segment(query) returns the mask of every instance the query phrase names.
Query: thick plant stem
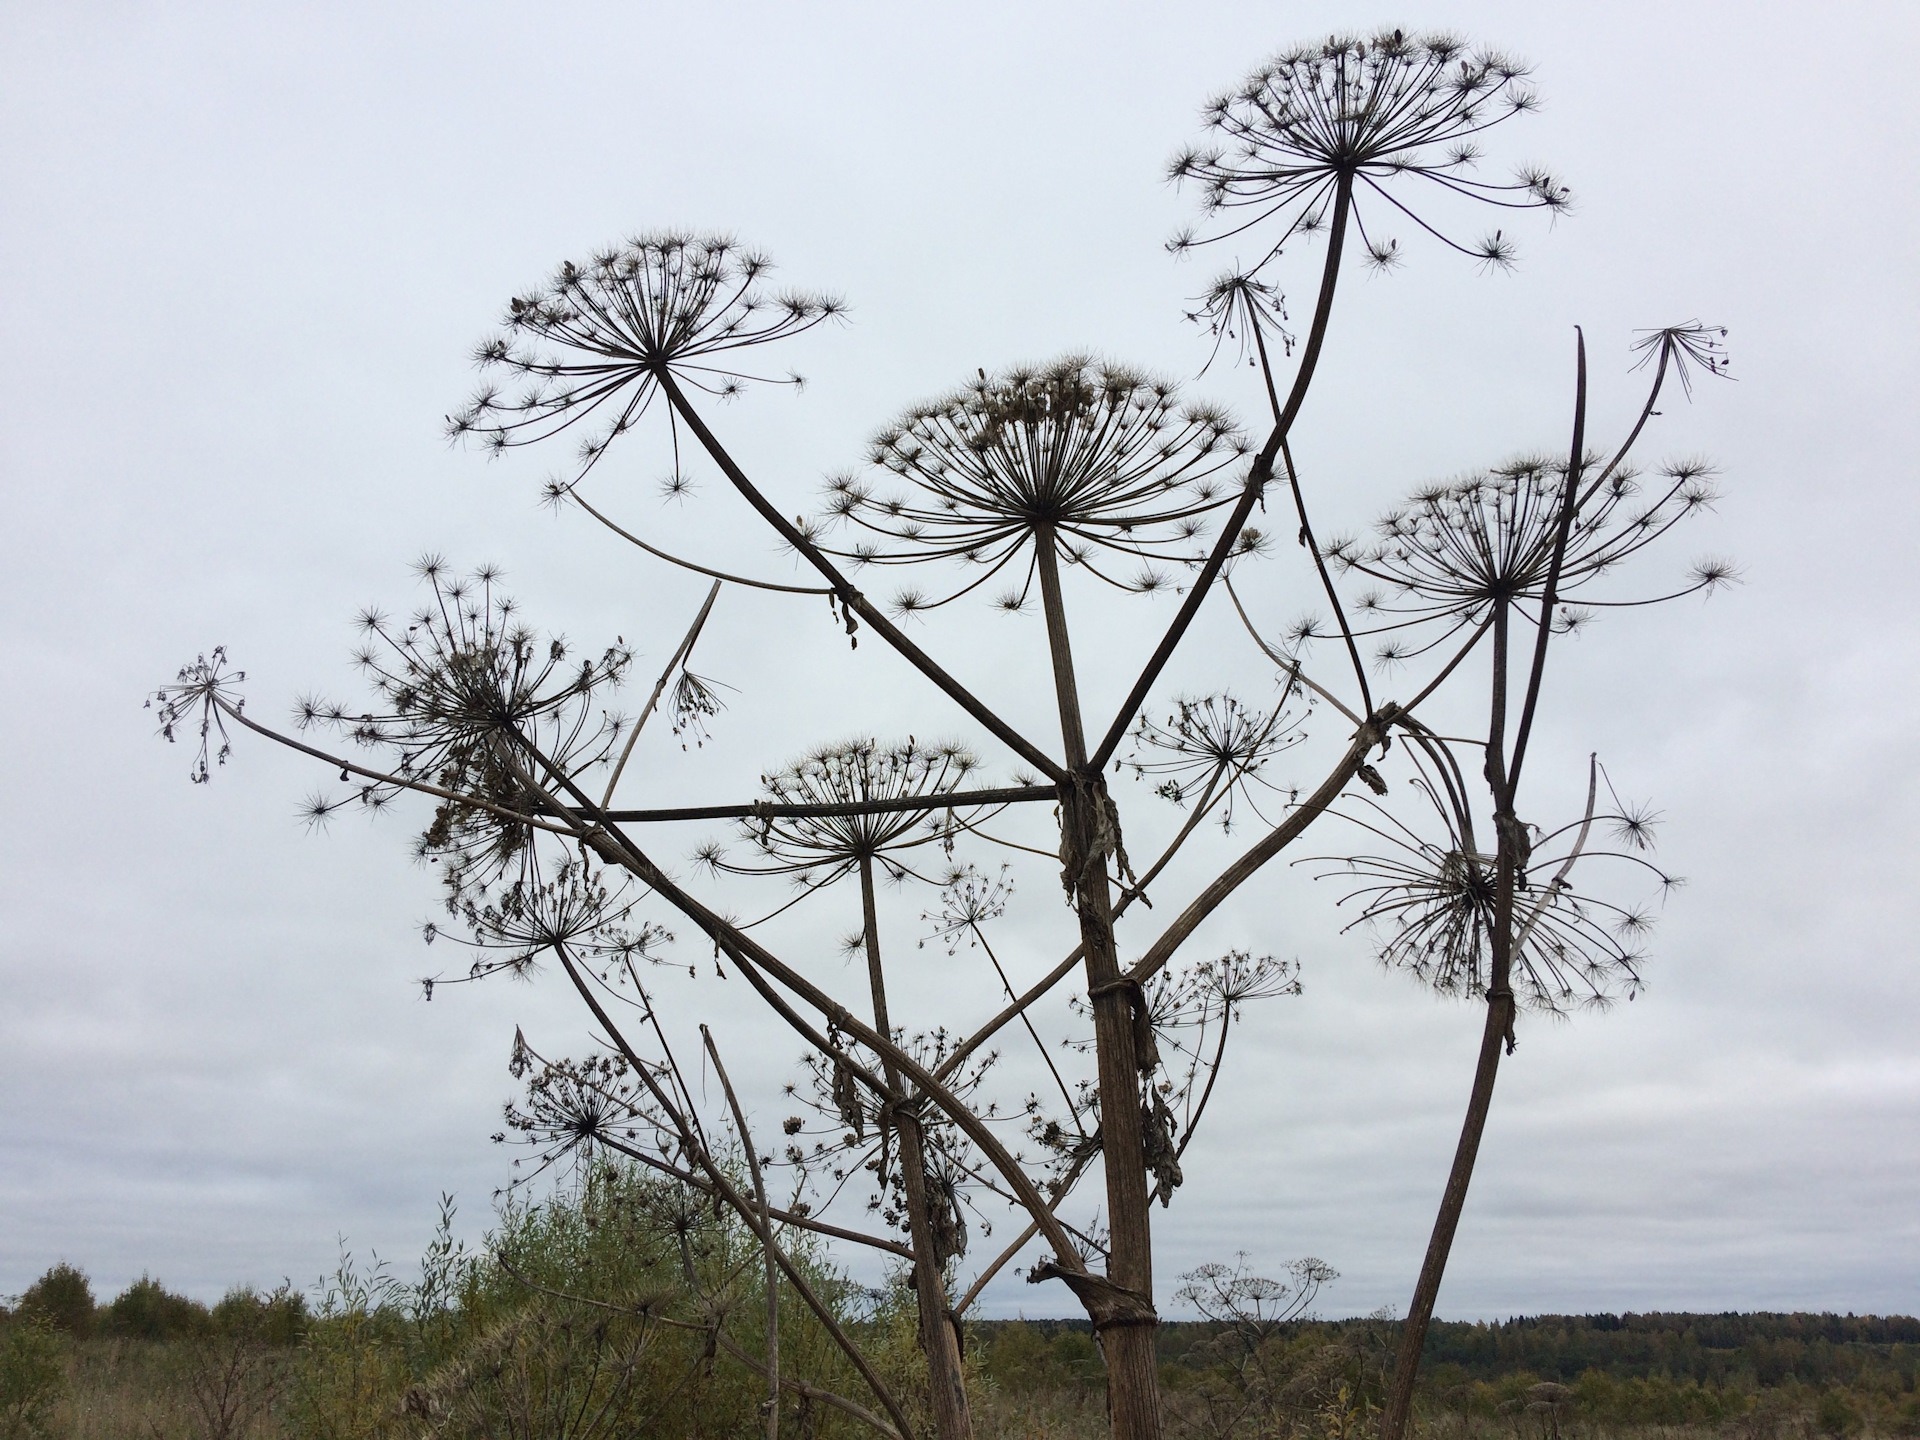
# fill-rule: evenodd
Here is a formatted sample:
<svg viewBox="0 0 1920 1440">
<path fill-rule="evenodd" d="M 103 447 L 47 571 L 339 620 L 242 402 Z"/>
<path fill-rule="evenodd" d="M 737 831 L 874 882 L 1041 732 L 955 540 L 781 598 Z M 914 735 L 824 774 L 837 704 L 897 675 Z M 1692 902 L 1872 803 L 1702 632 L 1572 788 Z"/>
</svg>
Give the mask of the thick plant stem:
<svg viewBox="0 0 1920 1440">
<path fill-rule="evenodd" d="M 1095 1034 L 1110 1248 L 1105 1284 L 1068 1281 L 1087 1309 L 1101 1346 L 1107 1373 L 1110 1432 L 1118 1440 L 1158 1440 L 1162 1433 L 1154 1339 L 1158 1321 L 1153 1304 L 1151 1232 L 1140 1097 L 1143 1059 L 1137 1037 L 1138 986 L 1122 976 L 1117 957 L 1107 858 L 1120 844 L 1103 778 L 1089 763 L 1052 530 L 1042 527 L 1034 538 L 1069 779 L 1060 792 L 1063 877 L 1079 920 Z"/>
<path fill-rule="evenodd" d="M 1381 1440 L 1403 1440 L 1408 1424 L 1419 1363 L 1450 1250 L 1468 1192 L 1500 1062 L 1513 1021 L 1514 998 L 1510 990 L 1502 995 L 1489 994 L 1486 1019 L 1470 1100 L 1453 1163 L 1399 1343 L 1392 1388 L 1382 1421 Z"/>
<path fill-rule="evenodd" d="M 916 1105 L 902 1104 L 881 1121 L 895 1129 L 902 1186 L 906 1196 L 909 1230 L 914 1256 L 914 1278 L 920 1343 L 928 1365 L 930 1406 L 939 1440 L 966 1440 L 973 1434 L 956 1329 L 951 1321 L 943 1267 L 936 1252 L 931 1224 L 923 1131 Z M 860 861 L 864 938 L 876 1028 L 883 1035 L 891 1035 L 879 938 L 872 858 L 863 854 Z M 903 1097 L 906 1093 L 898 1068 L 883 1059 L 883 1074 L 892 1092 Z"/>
<path fill-rule="evenodd" d="M 1452 1168 L 1401 1338 L 1392 1393 L 1382 1419 L 1382 1440 L 1402 1440 L 1407 1426 L 1425 1336 L 1473 1171 L 1503 1047 L 1511 1052 L 1516 1004 L 1511 985 L 1517 922 L 1516 889 L 1527 867 L 1531 841 L 1515 812 L 1518 784 L 1542 687 L 1559 581 L 1573 525 L 1590 489 L 1582 490 L 1588 384 L 1584 335 L 1576 326 L 1576 366 L 1572 432 L 1554 544 L 1540 601 L 1535 641 L 1510 756 L 1506 739 L 1510 678 L 1510 601 L 1496 600 L 1489 621 L 1493 637 L 1492 692 L 1484 773 L 1493 799 L 1497 843 L 1494 903 L 1489 936 L 1491 959 L 1487 1020 L 1470 1101 Z M 1667 353 L 1663 350 L 1651 393 L 1631 437 L 1602 474 L 1617 466 L 1650 414 L 1665 373 Z"/>
<path fill-rule="evenodd" d="M 1528 840 L 1513 811 L 1513 787 L 1506 747 L 1510 657 L 1510 609 L 1506 600 L 1495 602 L 1491 623 L 1493 638 L 1492 688 L 1484 773 L 1494 800 L 1496 841 L 1493 913 L 1489 925 L 1490 970 L 1486 1020 L 1469 1103 L 1450 1173 L 1401 1337 L 1391 1395 L 1382 1416 L 1382 1440 L 1403 1440 L 1410 1417 L 1413 1393 L 1432 1313 L 1473 1173 L 1503 1049 L 1512 1049 L 1516 1004 L 1511 986 L 1517 877 L 1524 867 Z"/>
</svg>

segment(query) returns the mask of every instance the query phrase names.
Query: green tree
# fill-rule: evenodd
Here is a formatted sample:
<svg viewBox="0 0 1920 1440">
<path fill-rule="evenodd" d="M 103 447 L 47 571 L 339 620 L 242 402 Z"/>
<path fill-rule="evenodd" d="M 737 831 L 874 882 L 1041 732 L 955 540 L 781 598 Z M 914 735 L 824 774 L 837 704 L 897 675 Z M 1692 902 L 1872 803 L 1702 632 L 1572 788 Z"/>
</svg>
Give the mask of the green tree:
<svg viewBox="0 0 1920 1440">
<path fill-rule="evenodd" d="M 1850 1396 L 1842 1389 L 1836 1387 L 1822 1390 L 1816 1405 L 1814 1419 L 1820 1435 L 1836 1437 L 1850 1435 L 1861 1427 L 1861 1416 Z"/>
<path fill-rule="evenodd" d="M 91 1333 L 95 1323 L 95 1304 L 89 1280 L 85 1273 L 63 1260 L 49 1269 L 18 1298 L 21 1312 L 40 1316 L 55 1329 L 76 1338 L 84 1338 Z"/>
<path fill-rule="evenodd" d="M 191 1338 L 207 1333 L 212 1325 L 207 1307 L 189 1298 L 167 1290 L 161 1282 L 146 1274 L 123 1290 L 105 1309 L 102 1328 L 108 1333 L 119 1337 L 154 1342 Z"/>
</svg>

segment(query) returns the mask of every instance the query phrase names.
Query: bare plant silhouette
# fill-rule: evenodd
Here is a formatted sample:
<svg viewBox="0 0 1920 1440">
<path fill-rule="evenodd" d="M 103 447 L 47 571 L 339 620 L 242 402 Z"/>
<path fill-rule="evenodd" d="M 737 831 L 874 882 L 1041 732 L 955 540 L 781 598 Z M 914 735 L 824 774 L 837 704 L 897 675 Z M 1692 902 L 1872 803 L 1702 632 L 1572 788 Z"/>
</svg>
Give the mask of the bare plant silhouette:
<svg viewBox="0 0 1920 1440">
<path fill-rule="evenodd" d="M 971 1433 L 962 1324 L 987 1283 L 1030 1250 L 1032 1282 L 1060 1281 L 1089 1317 L 1106 1370 L 1110 1431 L 1129 1440 L 1160 1436 L 1152 1212 L 1177 1198 L 1245 1005 L 1300 991 L 1296 962 L 1242 950 L 1191 958 L 1194 932 L 1322 817 L 1341 817 L 1380 844 L 1329 859 L 1390 963 L 1449 993 L 1486 995 L 1488 1036 L 1462 1147 L 1402 1349 L 1396 1404 L 1410 1383 L 1516 1004 L 1558 1009 L 1637 987 L 1644 911 L 1573 888 L 1601 858 L 1595 827 L 1622 837 L 1616 860 L 1643 867 L 1647 813 L 1615 804 L 1543 833 L 1518 821 L 1515 804 L 1551 640 L 1622 598 L 1601 582 L 1711 497 L 1707 468 L 1684 461 L 1646 480 L 1626 463 L 1664 388 L 1724 363 L 1716 333 L 1695 325 L 1656 331 L 1644 349 L 1655 375 L 1640 421 L 1611 459 L 1586 449 L 1584 350 L 1569 459 L 1527 459 L 1420 493 L 1370 540 L 1318 540 L 1290 440 L 1313 389 L 1344 276 L 1402 258 L 1382 224 L 1407 224 L 1497 271 L 1514 258 L 1505 230 L 1459 240 L 1464 208 L 1565 211 L 1569 192 L 1545 171 L 1477 179 L 1482 138 L 1535 105 L 1524 66 L 1449 38 L 1388 31 L 1285 52 L 1206 110 L 1210 140 L 1171 168 L 1200 190 L 1209 228 L 1178 237 L 1175 250 L 1248 235 L 1261 258 L 1215 281 L 1188 318 L 1259 372 L 1269 413 L 1253 428 L 1144 371 L 1080 355 L 976 376 L 880 429 L 861 469 L 834 476 L 814 517 L 728 447 L 711 404 L 760 382 L 798 383 L 760 354 L 842 316 L 839 300 L 770 288 L 770 261 L 725 236 L 653 231 L 598 253 L 509 302 L 501 330 L 475 351 L 486 383 L 447 427 L 491 454 L 575 442 L 546 499 L 583 512 L 648 559 L 713 581 L 686 630 L 646 623 L 668 660 L 632 719 L 614 707 L 638 660 L 625 639 L 590 652 L 529 625 L 490 566 L 463 575 L 435 556 L 417 565 L 426 599 L 402 621 L 375 609 L 361 616 L 364 701 L 303 698 L 285 726 L 260 720 L 224 650 L 209 651 L 153 696 L 164 735 L 196 745 L 192 778 L 206 781 L 243 731 L 305 753 L 338 777 L 306 804 L 308 819 L 425 800 L 417 858 L 438 868 L 447 914 L 426 936 L 471 958 L 425 987 L 553 970 L 587 1007 L 602 1053 L 549 1060 L 516 1035 L 512 1069 L 529 1087 L 500 1132 L 532 1146 L 531 1171 L 621 1154 L 740 1219 L 757 1244 L 767 1313 L 744 1339 L 712 1318 L 713 1345 L 766 1381 L 769 1436 L 790 1405 L 822 1406 L 885 1435 Z M 803 597 L 793 615 L 886 645 L 918 676 L 934 741 L 876 738 L 854 704 L 838 739 L 763 770 L 760 793 L 687 806 L 647 804 L 661 762 L 639 737 L 663 708 L 683 751 L 737 710 L 781 703 L 690 668 L 729 587 Z M 665 465 L 664 495 L 720 509 L 713 526 L 759 525 L 804 568 L 806 583 L 741 574 L 656 544 L 588 487 L 611 481 L 619 455 L 649 447 Z M 925 1394 L 903 1392 L 811 1284 L 795 1245 L 861 1246 L 896 1263 L 913 1295 Z M 901 627 L 1000 581 L 995 597 L 1052 683 L 1043 734 Z M 745 986 L 804 1052 L 777 1127 L 728 1077 L 719 1003 L 688 998 L 710 968 Z M 1265 708 L 1244 701 L 1244 661 L 1207 694 L 1164 696 L 1162 680 L 1208 602 L 1239 611 L 1278 697 Z M 1235 581 L 1290 560 L 1333 616 L 1265 639 Z M 779 1351 L 781 1297 L 818 1318 L 867 1393 L 832 1393 Z M 1017 874 L 1038 870 L 1072 914 L 1050 951 L 998 931 Z M 1269 1324 L 1282 1292 L 1237 1272 L 1194 1271 L 1181 1298 Z M 1428 725 L 1435 696 L 1492 675 L 1491 734 L 1466 742 Z M 1278 276 L 1295 248 L 1319 247 L 1301 334 L 1290 334 Z M 1137 652 L 1089 644 L 1076 616 L 1133 605 Z M 846 964 L 823 964 L 791 924 L 839 904 Z M 900 1014 L 903 970 L 942 961 L 939 1014 Z M 1423 813 L 1400 815 L 1381 769 L 1396 738 Z M 718 820 L 736 828 L 676 866 L 672 826 Z M 855 581 L 867 567 L 912 567 L 916 582 L 878 604 Z M 1265 506 L 1288 509 L 1300 543 L 1287 552 L 1252 522 Z M 904 944 L 892 887 L 919 888 L 923 931 Z M 1316 1260 L 1292 1277 L 1300 1306 L 1332 1272 Z M 1712 589 L 1731 573 L 1710 561 L 1674 590 Z M 1468 798 L 1476 769 L 1487 778 L 1491 832 Z M 726 483 L 694 498 L 693 462 Z M 1338 644 L 1331 671 L 1312 659 L 1319 637 Z M 1109 774 L 1140 779 L 1124 808 Z M 1204 857 L 1251 828 L 1245 849 Z"/>
</svg>

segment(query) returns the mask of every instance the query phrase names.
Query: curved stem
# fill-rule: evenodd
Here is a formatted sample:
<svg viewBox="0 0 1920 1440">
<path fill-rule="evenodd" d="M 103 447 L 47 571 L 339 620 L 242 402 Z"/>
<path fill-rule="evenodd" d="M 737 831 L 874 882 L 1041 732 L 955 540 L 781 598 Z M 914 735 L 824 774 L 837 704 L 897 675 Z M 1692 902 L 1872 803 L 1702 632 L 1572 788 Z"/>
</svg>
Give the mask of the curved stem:
<svg viewBox="0 0 1920 1440">
<path fill-rule="evenodd" d="M 1185 1133 L 1175 1151 L 1175 1160 L 1181 1158 L 1193 1137 L 1218 1078 L 1230 1027 L 1230 1010 L 1224 1010 L 1221 1019 L 1221 1027 L 1207 1081 L 1197 1104 L 1188 1120 Z"/>
<path fill-rule="evenodd" d="M 1338 277 L 1352 194 L 1352 178 L 1342 175 L 1337 188 L 1326 256 L 1315 313 L 1290 393 L 1271 434 L 1250 468 L 1247 483 L 1214 547 L 1170 627 L 1151 656 L 1101 743 L 1091 754 L 1093 769 L 1104 769 L 1195 616 L 1230 554 L 1256 503 L 1262 498 L 1275 458 L 1301 408 L 1321 354 Z"/>
<path fill-rule="evenodd" d="M 1226 579 L 1223 585 L 1236 612 L 1249 636 L 1259 650 L 1287 676 L 1290 683 L 1298 683 L 1329 703 L 1344 717 L 1357 726 L 1364 723 L 1361 716 L 1351 709 L 1335 695 L 1306 674 L 1300 662 L 1277 651 L 1261 637 L 1251 621 L 1230 579 Z"/>
<path fill-rule="evenodd" d="M 1574 518 L 1579 507 L 1580 479 L 1583 460 L 1587 393 L 1587 371 L 1583 333 L 1577 328 L 1577 381 L 1572 440 L 1559 522 L 1551 561 L 1540 604 L 1534 653 L 1509 769 L 1509 787 L 1517 784 L 1524 759 L 1543 680 L 1545 660 L 1552 632 L 1552 613 Z"/>
<path fill-rule="evenodd" d="M 1632 450 L 1649 419 L 1655 414 L 1654 407 L 1662 391 L 1672 353 L 1672 341 L 1661 347 L 1649 393 L 1636 422 L 1626 438 L 1605 467 L 1601 469 L 1581 497 L 1581 505 L 1585 504 Z"/>
<path fill-rule="evenodd" d="M 721 581 L 730 582 L 751 588 L 791 594 L 830 595 L 835 592 L 829 587 L 795 586 L 766 581 L 718 570 L 671 554 L 652 545 L 630 532 L 585 500 L 572 488 L 566 492 L 568 498 L 606 528 L 643 551 L 678 567 Z"/>
<path fill-rule="evenodd" d="M 1426 699 L 1433 694 L 1477 645 L 1491 627 L 1492 619 L 1491 613 L 1471 634 L 1466 642 L 1415 697 L 1402 706 L 1402 712 L 1410 714 Z"/>
<path fill-rule="evenodd" d="M 1568 879 L 1573 868 L 1584 851 L 1590 835 L 1597 797 L 1598 769 L 1596 753 L 1590 753 L 1589 787 L 1585 810 L 1572 846 L 1550 881 L 1540 889 L 1540 895 L 1517 930 L 1513 944 L 1516 951 L 1524 946 L 1554 896 Z"/>
<path fill-rule="evenodd" d="M 1151 866 L 1123 889 L 1115 907 L 1116 919 L 1124 905 L 1136 898 L 1143 900 L 1151 908 L 1151 901 L 1146 899 L 1146 889 L 1176 855 L 1179 850 L 1224 795 L 1230 792 L 1233 781 L 1221 786 L 1223 772 L 1216 770 L 1209 778 L 1201 795 L 1174 838 Z"/>
</svg>

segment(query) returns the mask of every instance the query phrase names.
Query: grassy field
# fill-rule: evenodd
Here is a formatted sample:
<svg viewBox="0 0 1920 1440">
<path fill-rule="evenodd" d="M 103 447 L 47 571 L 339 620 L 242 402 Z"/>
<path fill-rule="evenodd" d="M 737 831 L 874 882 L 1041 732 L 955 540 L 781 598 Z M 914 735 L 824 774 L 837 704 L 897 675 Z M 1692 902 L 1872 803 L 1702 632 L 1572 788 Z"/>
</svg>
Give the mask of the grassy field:
<svg viewBox="0 0 1920 1440">
<path fill-rule="evenodd" d="M 564 1419 L 566 1407 L 542 1403 L 540 1365 L 527 1366 L 462 1411 L 445 1398 L 477 1379 L 473 1364 L 416 1371 L 406 1362 L 411 1341 L 395 1333 L 368 1345 L 319 1322 L 294 1344 L 273 1347 L 220 1336 L 145 1340 L 101 1335 L 65 1344 L 60 1354 L 64 1395 L 38 1425 L 0 1433 L 111 1440 L 127 1437 L 311 1437 L 734 1435 L 758 1433 L 758 1393 L 719 1366 L 681 1390 L 679 1406 L 654 1404 L 680 1375 L 629 1388 L 602 1424 Z M 1619 1379 L 1594 1369 L 1566 1384 L 1524 1370 L 1475 1381 L 1436 1366 L 1436 1382 L 1426 1386 L 1416 1430 L 1430 1440 L 1785 1440 L 1920 1433 L 1913 1391 L 1877 1385 L 1702 1383 L 1659 1376 Z M 1345 1340 L 1302 1330 L 1252 1367 L 1218 1354 L 1197 1327 L 1170 1326 L 1169 1343 L 1190 1349 L 1164 1366 L 1172 1435 L 1341 1440 L 1373 1432 L 1380 1368 Z M 1082 1331 L 1009 1321 L 979 1326 L 969 1336 L 978 1432 L 984 1437 L 1090 1440 L 1105 1433 L 1102 1393 L 1091 1341 Z M 575 1396 L 589 1391 L 580 1355 L 546 1355 L 546 1383 Z M 794 1413 L 792 1434 L 858 1434 L 839 1417 Z M 648 1429 L 627 1428 L 648 1413 Z M 516 1414 L 537 1428 L 511 1425 Z"/>
</svg>

